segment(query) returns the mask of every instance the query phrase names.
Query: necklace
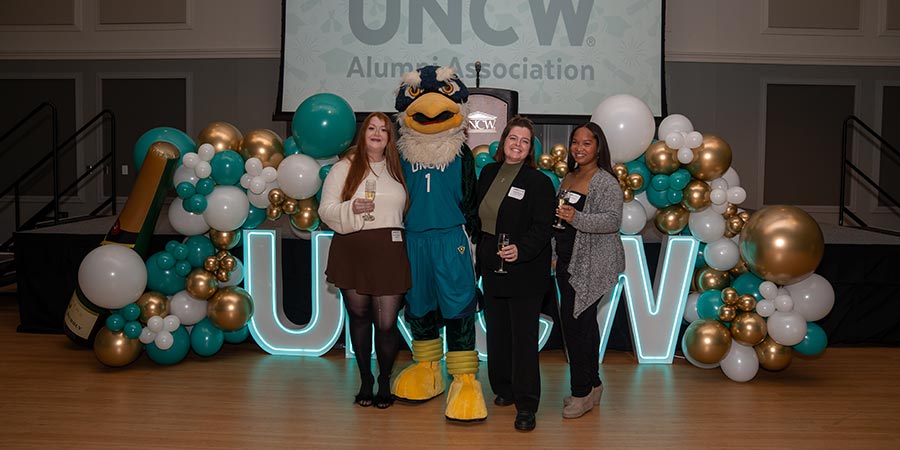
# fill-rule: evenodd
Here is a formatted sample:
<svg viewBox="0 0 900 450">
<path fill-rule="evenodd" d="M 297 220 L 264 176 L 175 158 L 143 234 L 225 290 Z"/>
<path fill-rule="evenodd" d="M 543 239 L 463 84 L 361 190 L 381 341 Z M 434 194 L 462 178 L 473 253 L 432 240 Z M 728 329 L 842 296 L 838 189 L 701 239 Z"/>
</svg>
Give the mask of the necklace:
<svg viewBox="0 0 900 450">
<path fill-rule="evenodd" d="M 380 160 L 382 161 L 372 162 L 370 160 L 370 169 L 373 174 L 377 177 L 384 175 L 386 168 L 386 160 Z"/>
</svg>

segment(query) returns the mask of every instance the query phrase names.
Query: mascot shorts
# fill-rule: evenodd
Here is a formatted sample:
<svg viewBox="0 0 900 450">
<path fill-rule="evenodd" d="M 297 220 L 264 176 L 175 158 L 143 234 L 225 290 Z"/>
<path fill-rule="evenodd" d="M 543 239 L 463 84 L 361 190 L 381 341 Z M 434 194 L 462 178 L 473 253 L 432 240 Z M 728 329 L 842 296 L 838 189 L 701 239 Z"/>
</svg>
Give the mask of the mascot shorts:
<svg viewBox="0 0 900 450">
<path fill-rule="evenodd" d="M 429 312 L 439 310 L 443 318 L 452 319 L 466 316 L 475 312 L 476 300 L 476 289 L 474 267 L 468 239 L 462 226 L 418 232 L 407 231 L 407 248 L 412 275 L 412 287 L 406 295 L 408 307 L 407 313 L 413 317 L 423 317 Z"/>
</svg>

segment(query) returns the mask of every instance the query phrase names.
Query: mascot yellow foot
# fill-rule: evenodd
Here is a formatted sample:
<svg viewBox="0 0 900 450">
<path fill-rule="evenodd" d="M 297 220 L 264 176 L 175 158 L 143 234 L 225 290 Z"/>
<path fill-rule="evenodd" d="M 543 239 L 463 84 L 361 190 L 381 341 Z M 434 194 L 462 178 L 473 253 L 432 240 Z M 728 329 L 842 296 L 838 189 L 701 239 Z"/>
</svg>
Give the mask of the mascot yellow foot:
<svg viewBox="0 0 900 450">
<path fill-rule="evenodd" d="M 441 338 L 430 340 L 412 342 L 412 350 L 413 358 L 416 362 L 406 368 L 397 375 L 392 384 L 392 391 L 398 400 L 415 403 L 427 401 L 443 393 L 444 389 L 444 381 L 440 361 L 443 356 L 443 342 Z"/>
<path fill-rule="evenodd" d="M 458 421 L 480 421 L 486 419 L 487 411 L 481 385 L 474 375 L 478 372 L 479 363 L 476 351 L 453 351 L 446 354 L 447 371 L 454 377 L 448 393 L 445 414 L 447 419 Z"/>
</svg>

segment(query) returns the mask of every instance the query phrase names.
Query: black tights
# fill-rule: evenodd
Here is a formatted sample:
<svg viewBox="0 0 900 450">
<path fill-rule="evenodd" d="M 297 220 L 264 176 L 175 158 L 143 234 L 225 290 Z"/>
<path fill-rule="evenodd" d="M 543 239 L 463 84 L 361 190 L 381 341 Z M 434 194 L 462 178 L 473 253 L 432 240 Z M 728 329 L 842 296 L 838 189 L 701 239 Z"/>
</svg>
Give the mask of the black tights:
<svg viewBox="0 0 900 450">
<path fill-rule="evenodd" d="M 389 392 L 389 381 L 395 359 L 399 350 L 400 335 L 397 326 L 398 313 L 402 304 L 402 295 L 371 296 L 360 294 L 353 290 L 341 289 L 342 295 L 349 317 L 349 327 L 351 341 L 354 348 L 362 382 L 361 392 L 367 389 L 370 393 L 374 378 L 371 366 L 372 338 L 372 325 L 375 325 L 375 350 L 379 368 L 379 391 Z"/>
</svg>

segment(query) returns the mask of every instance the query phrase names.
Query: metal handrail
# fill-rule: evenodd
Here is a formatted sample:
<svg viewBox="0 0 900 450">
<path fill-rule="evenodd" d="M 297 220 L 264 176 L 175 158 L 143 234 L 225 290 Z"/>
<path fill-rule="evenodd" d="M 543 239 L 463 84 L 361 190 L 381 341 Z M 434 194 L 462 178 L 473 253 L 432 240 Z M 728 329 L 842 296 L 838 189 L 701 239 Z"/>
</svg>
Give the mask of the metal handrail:
<svg viewBox="0 0 900 450">
<path fill-rule="evenodd" d="M 18 186 L 24 179 L 28 175 L 40 165 L 46 162 L 47 158 L 53 158 L 54 162 L 52 169 L 53 171 L 53 205 L 54 215 L 58 220 L 59 214 L 59 178 L 58 155 L 59 148 L 58 141 L 58 110 L 50 101 L 44 101 L 36 107 L 0 137 L 0 142 L 11 136 L 42 110 L 48 107 L 51 111 L 51 151 L 46 154 L 42 159 L 18 179 L 0 193 L 0 197 L 6 196 L 11 190 L 15 190 L 15 211 L 17 228 L 20 221 L 20 208 Z"/>
<path fill-rule="evenodd" d="M 879 150 L 883 152 L 887 150 L 893 153 L 896 157 L 900 158 L 900 152 L 873 129 L 856 116 L 850 115 L 844 120 L 842 132 L 841 173 L 838 225 L 844 226 L 844 214 L 848 215 L 851 219 L 860 224 L 862 229 L 890 234 L 900 235 L 900 232 L 869 227 L 864 220 L 855 214 L 845 205 L 846 195 L 847 169 L 850 169 L 894 206 L 900 208 L 900 202 L 882 188 L 870 177 L 849 160 L 847 156 L 850 145 L 850 127 L 856 124 L 869 133 L 869 135 L 881 143 Z"/>
</svg>

